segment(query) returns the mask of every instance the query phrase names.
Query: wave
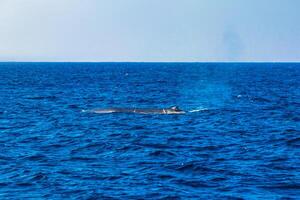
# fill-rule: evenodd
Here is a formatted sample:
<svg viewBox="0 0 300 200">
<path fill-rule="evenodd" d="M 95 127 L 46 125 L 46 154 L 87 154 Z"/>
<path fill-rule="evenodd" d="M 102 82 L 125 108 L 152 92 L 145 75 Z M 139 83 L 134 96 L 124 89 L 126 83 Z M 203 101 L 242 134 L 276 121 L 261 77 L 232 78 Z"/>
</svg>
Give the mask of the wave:
<svg viewBox="0 0 300 200">
<path fill-rule="evenodd" d="M 29 96 L 25 97 L 26 99 L 35 100 L 47 100 L 45 99 L 54 100 L 58 98 L 55 96 Z"/>
</svg>

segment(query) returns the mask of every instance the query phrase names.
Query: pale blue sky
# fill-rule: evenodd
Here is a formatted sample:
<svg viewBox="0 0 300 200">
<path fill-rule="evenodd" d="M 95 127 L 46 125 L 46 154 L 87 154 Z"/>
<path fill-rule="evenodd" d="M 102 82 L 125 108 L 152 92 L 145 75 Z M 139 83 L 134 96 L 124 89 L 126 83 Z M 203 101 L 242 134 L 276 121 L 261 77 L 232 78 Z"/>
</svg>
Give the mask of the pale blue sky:
<svg viewBox="0 0 300 200">
<path fill-rule="evenodd" d="M 294 0 L 0 0 L 0 61 L 8 61 L 135 61 L 251 61 L 300 61 L 300 0 Z"/>
</svg>

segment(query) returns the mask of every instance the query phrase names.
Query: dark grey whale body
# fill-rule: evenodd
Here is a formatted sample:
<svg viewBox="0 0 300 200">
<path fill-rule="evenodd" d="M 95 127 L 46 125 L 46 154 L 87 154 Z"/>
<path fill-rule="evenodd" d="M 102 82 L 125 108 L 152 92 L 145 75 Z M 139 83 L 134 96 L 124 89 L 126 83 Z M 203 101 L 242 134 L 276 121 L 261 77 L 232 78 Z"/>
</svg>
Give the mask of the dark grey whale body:
<svg viewBox="0 0 300 200">
<path fill-rule="evenodd" d="M 128 113 L 145 114 L 183 114 L 186 112 L 176 107 L 178 106 L 172 106 L 174 107 L 163 109 L 144 109 L 126 108 L 118 108 L 100 109 L 95 109 L 88 111 L 90 112 L 100 114 L 117 113 Z"/>
</svg>

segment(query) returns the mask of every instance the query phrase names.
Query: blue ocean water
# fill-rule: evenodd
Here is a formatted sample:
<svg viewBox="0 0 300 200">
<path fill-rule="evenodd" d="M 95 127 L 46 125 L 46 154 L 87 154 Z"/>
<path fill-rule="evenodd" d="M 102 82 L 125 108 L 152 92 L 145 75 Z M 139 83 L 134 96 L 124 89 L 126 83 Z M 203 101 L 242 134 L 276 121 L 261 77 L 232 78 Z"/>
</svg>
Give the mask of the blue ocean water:
<svg viewBox="0 0 300 200">
<path fill-rule="evenodd" d="M 175 199 L 296 199 L 300 197 L 300 64 L 290 63 L 255 63 L 249 64 L 233 63 L 70 63 L 0 63 L 0 199 Z M 85 109 L 117 107 L 136 108 L 165 108 L 176 104 L 184 110 L 193 112 L 182 115 L 176 115 L 98 114 L 80 112 Z"/>
</svg>

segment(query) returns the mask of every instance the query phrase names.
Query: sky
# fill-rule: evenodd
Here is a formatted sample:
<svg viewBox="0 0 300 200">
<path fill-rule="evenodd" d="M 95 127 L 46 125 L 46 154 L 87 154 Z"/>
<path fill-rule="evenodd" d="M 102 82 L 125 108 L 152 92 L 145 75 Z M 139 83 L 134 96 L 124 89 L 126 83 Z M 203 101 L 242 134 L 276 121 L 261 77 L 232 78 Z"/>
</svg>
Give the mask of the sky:
<svg viewBox="0 0 300 200">
<path fill-rule="evenodd" d="M 110 62 L 227 62 L 300 62 L 300 0 L 294 0 L 0 0 L 0 61 L 19 61 Z"/>
</svg>

